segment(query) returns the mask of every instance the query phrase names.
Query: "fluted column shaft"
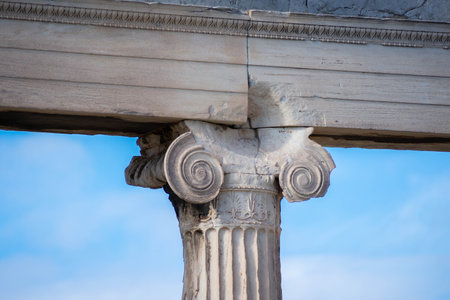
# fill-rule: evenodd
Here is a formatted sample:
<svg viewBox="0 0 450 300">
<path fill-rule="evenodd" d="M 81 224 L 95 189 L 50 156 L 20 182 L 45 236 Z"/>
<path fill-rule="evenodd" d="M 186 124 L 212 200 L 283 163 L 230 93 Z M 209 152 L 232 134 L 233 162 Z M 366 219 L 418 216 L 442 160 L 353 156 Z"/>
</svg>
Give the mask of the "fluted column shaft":
<svg viewBox="0 0 450 300">
<path fill-rule="evenodd" d="M 275 184 L 273 176 L 244 174 L 226 174 L 223 185 L 217 198 L 207 204 L 191 204 L 182 200 L 172 193 L 170 197 L 175 207 L 179 221 L 184 250 L 183 253 L 185 265 L 183 299 L 233 299 L 238 300 L 281 299 L 281 287 L 279 251 L 280 223 L 280 192 Z"/>
</svg>

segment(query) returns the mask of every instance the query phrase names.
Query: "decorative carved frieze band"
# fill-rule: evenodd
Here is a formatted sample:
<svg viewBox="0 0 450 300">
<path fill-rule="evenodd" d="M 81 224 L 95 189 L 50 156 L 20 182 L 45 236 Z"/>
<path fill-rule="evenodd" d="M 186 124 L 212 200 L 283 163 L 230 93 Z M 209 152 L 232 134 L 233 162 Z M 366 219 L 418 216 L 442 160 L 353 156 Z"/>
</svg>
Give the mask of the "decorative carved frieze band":
<svg viewBox="0 0 450 300">
<path fill-rule="evenodd" d="M 252 226 L 252 228 L 278 228 L 280 222 L 278 214 L 280 195 L 278 187 L 274 176 L 247 174 L 226 174 L 225 179 L 224 186 L 216 198 L 208 203 L 204 203 L 201 210 L 205 214 L 199 213 L 199 204 L 190 204 L 184 201 L 174 205 L 178 211 L 181 232 L 194 231 L 198 229 L 206 230 L 212 227 Z M 246 184 L 251 181 L 251 185 Z M 174 194 L 172 189 L 170 193 Z"/>
<path fill-rule="evenodd" d="M 299 40 L 305 40 L 340 43 L 363 45 L 370 44 L 380 44 L 384 46 L 413 47 L 420 47 L 431 46 L 448 48 L 450 41 L 450 34 L 445 32 L 414 31 L 412 30 L 386 29 L 378 28 L 331 25 L 321 25 L 294 23 L 276 23 L 251 21 L 249 31 L 249 36 L 255 37 L 280 39 Z"/>
<path fill-rule="evenodd" d="M 134 11 L 123 9 L 96 8 L 76 6 L 68 6 L 53 4 L 0 1 L 0 18 L 71 24 L 78 24 L 137 29 L 227 35 L 243 36 L 276 39 L 305 40 L 354 44 L 378 44 L 386 46 L 409 47 L 436 47 L 449 49 L 450 45 L 450 32 L 446 30 L 442 31 L 431 29 L 421 30 L 420 25 L 413 29 L 398 28 L 394 25 L 388 28 L 374 24 L 364 26 L 360 23 L 353 25 L 351 18 L 345 26 L 340 22 L 331 23 L 329 18 L 321 24 L 322 17 L 317 16 L 314 22 L 310 22 L 311 16 L 304 20 L 301 15 L 297 15 L 295 23 L 288 20 L 281 19 L 274 21 L 262 21 L 243 16 L 237 17 L 230 16 L 218 17 L 191 15 L 183 15 L 176 12 L 172 13 L 149 12 L 148 6 L 143 6 L 142 11 Z"/>
<path fill-rule="evenodd" d="M 0 2 L 0 18 L 36 21 L 71 24 L 92 25 L 101 26 L 123 28 L 183 32 L 187 32 L 211 34 L 236 35 L 240 35 L 245 36 L 248 28 L 248 21 L 245 20 L 209 17 L 178 15 L 174 14 L 154 13 L 146 11 L 139 12 L 135 11 L 109 9 L 74 7 L 68 6 L 43 4 L 10 2 Z"/>
</svg>

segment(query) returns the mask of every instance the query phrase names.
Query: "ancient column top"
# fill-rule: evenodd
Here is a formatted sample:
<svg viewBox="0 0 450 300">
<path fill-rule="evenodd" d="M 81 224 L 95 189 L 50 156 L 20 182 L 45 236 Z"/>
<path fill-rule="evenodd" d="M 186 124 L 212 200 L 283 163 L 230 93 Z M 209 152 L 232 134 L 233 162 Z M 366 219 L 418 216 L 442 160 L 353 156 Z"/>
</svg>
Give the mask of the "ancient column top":
<svg viewBox="0 0 450 300">
<path fill-rule="evenodd" d="M 303 201 L 315 197 L 321 197 L 325 195 L 330 181 L 330 174 L 335 165 L 327 151 L 318 144 L 309 139 L 313 128 L 281 128 L 235 129 L 199 121 L 183 121 L 172 126 L 158 135 L 152 134 L 139 138 L 138 144 L 141 148 L 141 156 L 133 158 L 129 166 L 126 170 L 126 179 L 128 184 L 145 187 L 158 188 L 163 186 L 167 183 L 174 192 L 181 198 L 192 203 L 207 203 L 217 196 L 222 186 L 227 184 L 227 178 L 241 174 L 268 175 L 274 178 L 278 178 L 283 195 L 290 202 Z"/>
<path fill-rule="evenodd" d="M 125 173 L 127 182 L 132 185 L 155 188 L 164 187 L 174 207 L 179 223 L 183 246 L 183 258 L 185 264 L 182 299 L 242 299 L 251 300 L 281 299 L 280 240 L 281 227 L 280 202 L 282 195 L 291 202 L 324 196 L 329 185 L 330 172 L 336 166 L 327 151 L 308 137 L 314 129 L 305 127 L 282 128 L 238 129 L 197 121 L 182 121 L 156 134 L 151 134 L 140 138 L 137 143 L 141 148 L 141 156 L 133 158 Z"/>
</svg>

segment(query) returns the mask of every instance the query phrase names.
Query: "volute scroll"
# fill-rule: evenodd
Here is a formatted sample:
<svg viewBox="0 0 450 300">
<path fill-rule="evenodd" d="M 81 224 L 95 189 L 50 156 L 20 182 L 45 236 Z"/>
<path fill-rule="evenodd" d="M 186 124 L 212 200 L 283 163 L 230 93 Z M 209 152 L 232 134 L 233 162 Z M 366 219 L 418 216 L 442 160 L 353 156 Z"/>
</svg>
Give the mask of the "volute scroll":
<svg viewBox="0 0 450 300">
<path fill-rule="evenodd" d="M 164 171 L 166 175 L 167 181 L 173 191 L 181 198 L 188 202 L 197 204 L 206 203 L 214 199 L 218 195 L 224 179 L 223 171 L 220 162 L 200 145 L 196 144 L 195 140 L 191 132 L 186 132 L 174 140 L 167 150 L 164 161 Z"/>
<path fill-rule="evenodd" d="M 330 164 L 326 157 L 321 157 L 316 153 L 308 153 L 301 160 L 297 160 L 285 162 L 281 167 L 279 177 L 279 181 L 284 197 L 290 202 L 296 202 L 308 200 L 309 198 L 323 197 L 326 193 L 330 183 L 330 174 L 335 164 Z M 329 155 L 325 150 L 321 149 L 325 153 L 318 153 L 328 157 Z"/>
</svg>

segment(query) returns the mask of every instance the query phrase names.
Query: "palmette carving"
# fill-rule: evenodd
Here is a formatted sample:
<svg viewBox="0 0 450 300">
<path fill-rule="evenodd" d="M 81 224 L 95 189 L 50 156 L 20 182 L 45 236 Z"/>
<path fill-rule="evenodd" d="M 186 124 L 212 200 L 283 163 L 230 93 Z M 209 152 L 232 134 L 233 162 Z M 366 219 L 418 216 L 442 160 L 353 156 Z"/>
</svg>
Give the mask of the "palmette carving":
<svg viewBox="0 0 450 300">
<path fill-rule="evenodd" d="M 265 199 L 256 193 L 250 192 L 246 195 L 241 193 L 232 192 L 231 198 L 233 199 L 232 218 L 241 221 L 245 221 L 252 220 L 255 222 L 264 222 L 268 220 L 270 213 L 266 207 L 267 205 Z"/>
<path fill-rule="evenodd" d="M 255 185 L 251 186 L 247 185 L 240 186 L 238 182 L 234 182 L 233 187 L 222 188 L 218 196 L 213 200 L 208 203 L 200 204 L 189 203 L 186 201 L 180 202 L 178 197 L 177 199 L 178 203 L 174 203 L 180 223 L 180 228 L 182 232 L 190 231 L 198 229 L 205 229 L 213 227 L 234 226 L 248 226 L 267 227 L 274 228 L 279 225 L 280 221 L 277 215 L 281 195 L 273 176 L 267 176 L 248 174 L 243 175 L 244 178 L 257 177 L 265 181 L 264 186 L 265 190 Z M 236 176 L 231 176 L 227 174 L 224 179 L 226 187 L 231 180 L 235 180 Z M 271 191 L 267 189 L 267 181 L 271 181 L 272 187 Z M 168 190 L 169 193 L 175 194 L 173 190 Z"/>
</svg>

